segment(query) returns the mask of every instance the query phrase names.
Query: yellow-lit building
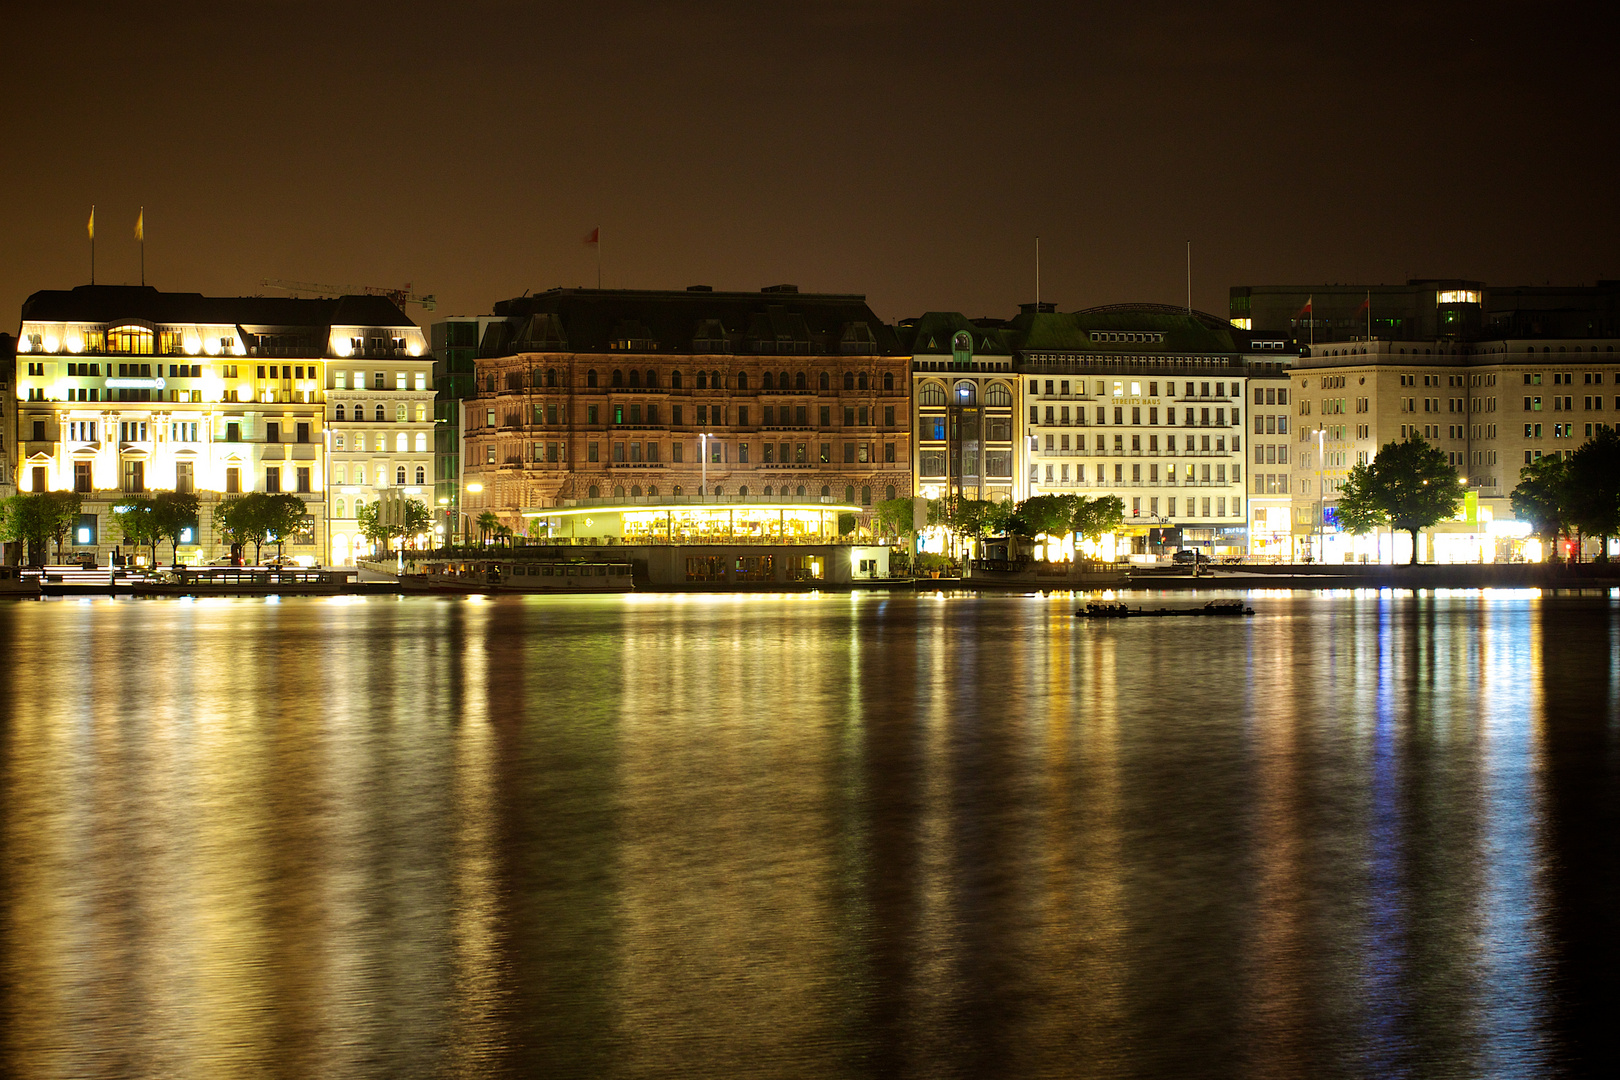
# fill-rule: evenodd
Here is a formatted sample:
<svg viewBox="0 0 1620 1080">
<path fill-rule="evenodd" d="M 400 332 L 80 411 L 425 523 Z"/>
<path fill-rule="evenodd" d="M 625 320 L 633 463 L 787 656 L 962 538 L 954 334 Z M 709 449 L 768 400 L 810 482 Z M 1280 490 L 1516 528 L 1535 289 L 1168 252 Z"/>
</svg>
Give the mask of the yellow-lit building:
<svg viewBox="0 0 1620 1080">
<path fill-rule="evenodd" d="M 84 509 L 70 539 L 74 554 L 95 554 L 100 562 L 124 539 L 111 516 L 127 497 L 165 490 L 197 493 L 201 504 L 197 527 L 181 540 L 181 562 L 205 561 L 223 553 L 212 528 L 212 507 L 223 497 L 255 491 L 296 493 L 308 506 L 307 526 L 288 540 L 287 553 L 311 561 L 329 561 L 328 403 L 329 367 L 402 370 L 427 351 L 423 335 L 390 300 L 373 295 L 328 299 L 220 298 L 131 286 L 85 286 L 34 293 L 24 304 L 15 359 L 17 412 L 16 481 L 19 491 L 70 490 L 81 494 Z"/>
</svg>

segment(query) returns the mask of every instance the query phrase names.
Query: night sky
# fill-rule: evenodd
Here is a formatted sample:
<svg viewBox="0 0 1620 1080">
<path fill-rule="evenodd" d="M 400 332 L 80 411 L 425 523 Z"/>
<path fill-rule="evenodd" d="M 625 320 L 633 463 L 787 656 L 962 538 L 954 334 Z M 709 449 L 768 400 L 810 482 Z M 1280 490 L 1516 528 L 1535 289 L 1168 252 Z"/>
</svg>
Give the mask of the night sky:
<svg viewBox="0 0 1620 1080">
<path fill-rule="evenodd" d="M 1065 309 L 1129 300 L 1184 302 L 1185 241 L 1192 240 L 1195 305 L 1224 315 L 1230 284 L 1300 282 L 1397 282 L 1409 276 L 1471 276 L 1501 285 L 1619 278 L 1615 26 L 1611 5 L 1313 5 L 1119 4 L 1111 15 L 1054 5 L 929 3 L 236 4 L 20 5 L 7 13 L 0 95 L 4 135 L 0 325 L 12 330 L 28 293 L 87 281 L 86 215 L 98 204 L 97 281 L 138 281 L 134 218 L 146 206 L 148 281 L 165 289 L 257 293 L 263 278 L 415 287 L 440 297 L 437 315 L 486 313 L 495 300 L 558 285 L 595 284 L 596 257 L 580 238 L 600 224 L 606 286 L 755 288 L 788 281 L 807 291 L 863 291 L 886 320 L 937 308 L 1006 316 L 1034 297 L 1034 237 L 1042 236 L 1041 296 Z"/>
</svg>

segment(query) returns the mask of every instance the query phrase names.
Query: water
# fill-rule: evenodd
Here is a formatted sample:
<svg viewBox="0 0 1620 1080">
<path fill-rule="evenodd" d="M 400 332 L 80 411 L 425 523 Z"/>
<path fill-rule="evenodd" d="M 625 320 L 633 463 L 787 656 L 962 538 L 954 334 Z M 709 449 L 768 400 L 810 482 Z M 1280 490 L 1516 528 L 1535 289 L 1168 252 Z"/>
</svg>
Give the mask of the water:
<svg viewBox="0 0 1620 1080">
<path fill-rule="evenodd" d="M 35 602 L 0 604 L 0 857 L 0 1073 L 14 1077 L 481 1076 L 635 1077 L 1528 1076 L 1601 1074 L 1616 1064 L 1620 791 L 1620 600 L 1518 593 L 1317 595 L 1254 595 L 1254 619 L 1086 623 L 1069 597 L 904 595 Z"/>
</svg>

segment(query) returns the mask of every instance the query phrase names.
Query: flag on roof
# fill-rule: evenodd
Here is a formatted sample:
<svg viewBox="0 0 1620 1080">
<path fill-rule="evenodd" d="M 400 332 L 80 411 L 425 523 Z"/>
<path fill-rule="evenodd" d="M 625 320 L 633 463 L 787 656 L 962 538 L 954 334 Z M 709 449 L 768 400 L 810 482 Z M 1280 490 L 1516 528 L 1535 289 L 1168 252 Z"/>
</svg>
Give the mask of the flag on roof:
<svg viewBox="0 0 1620 1080">
<path fill-rule="evenodd" d="M 595 244 L 599 244 L 600 227 L 596 227 L 583 237 L 583 242 L 588 245 Z"/>
</svg>

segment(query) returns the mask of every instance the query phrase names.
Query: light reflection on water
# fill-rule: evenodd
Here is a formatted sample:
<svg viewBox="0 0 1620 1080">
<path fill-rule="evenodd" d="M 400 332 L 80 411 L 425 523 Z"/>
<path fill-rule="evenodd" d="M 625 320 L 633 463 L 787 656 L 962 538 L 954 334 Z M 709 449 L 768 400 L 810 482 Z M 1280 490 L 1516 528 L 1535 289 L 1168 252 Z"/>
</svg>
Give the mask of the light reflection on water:
<svg viewBox="0 0 1620 1080">
<path fill-rule="evenodd" d="M 0 673 L 2 1072 L 20 1077 L 165 1075 L 952 1076 L 1530 1076 L 1582 1070 L 1612 1053 L 1612 983 L 1616 792 L 1616 618 L 1610 599 L 1495 592 L 1415 595 L 1253 593 L 1254 620 L 1076 621 L 1073 597 L 848 595 L 31 603 L 0 606 L 9 663 Z"/>
</svg>

